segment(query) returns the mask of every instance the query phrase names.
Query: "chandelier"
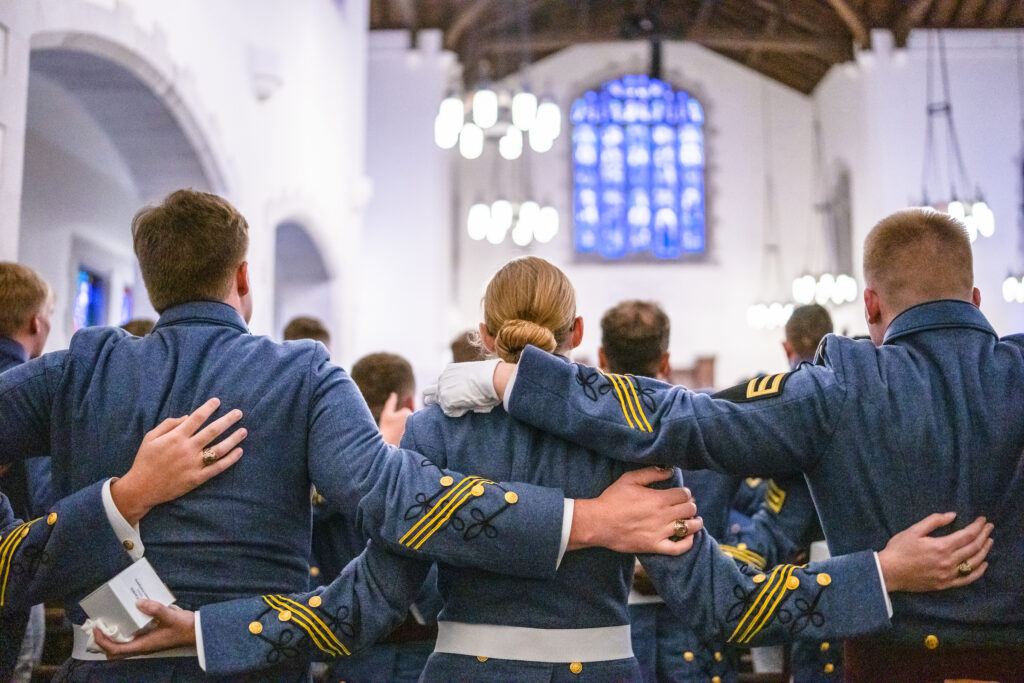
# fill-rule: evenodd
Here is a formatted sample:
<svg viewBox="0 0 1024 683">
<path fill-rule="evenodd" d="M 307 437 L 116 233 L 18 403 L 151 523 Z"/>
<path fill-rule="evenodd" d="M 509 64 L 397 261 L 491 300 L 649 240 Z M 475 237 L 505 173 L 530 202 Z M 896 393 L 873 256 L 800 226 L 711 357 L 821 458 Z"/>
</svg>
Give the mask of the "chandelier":
<svg viewBox="0 0 1024 683">
<path fill-rule="evenodd" d="M 485 239 L 492 244 L 501 244 L 507 235 L 511 237 L 512 242 L 518 246 L 525 247 L 535 240 L 540 243 L 550 242 L 559 230 L 559 214 L 553 206 L 541 206 L 535 201 L 512 202 L 506 199 L 499 199 L 489 204 L 478 202 L 470 207 L 467 217 L 468 236 L 477 241 Z"/>
<path fill-rule="evenodd" d="M 562 114 L 559 105 L 550 97 L 540 99 L 526 87 L 522 86 L 514 92 L 496 90 L 488 83 L 469 94 L 451 93 L 442 100 L 434 124 L 435 144 L 444 149 L 452 149 L 457 145 L 462 156 L 467 159 L 477 159 L 483 152 L 485 140 L 497 140 L 498 151 L 503 159 L 516 160 L 522 155 L 525 138 L 533 152 L 544 153 L 551 149 L 556 138 L 560 135 Z"/>
</svg>

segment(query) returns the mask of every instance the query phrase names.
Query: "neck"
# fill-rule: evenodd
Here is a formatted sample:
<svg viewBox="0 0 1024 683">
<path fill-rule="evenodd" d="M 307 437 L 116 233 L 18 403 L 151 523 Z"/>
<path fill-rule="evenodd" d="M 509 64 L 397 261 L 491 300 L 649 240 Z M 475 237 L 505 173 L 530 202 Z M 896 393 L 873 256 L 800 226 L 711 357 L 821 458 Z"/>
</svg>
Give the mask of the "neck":
<svg viewBox="0 0 1024 683">
<path fill-rule="evenodd" d="M 18 343 L 25 351 L 30 358 L 35 356 L 32 355 L 33 345 L 33 336 L 25 331 L 17 333 L 9 338 Z"/>
</svg>

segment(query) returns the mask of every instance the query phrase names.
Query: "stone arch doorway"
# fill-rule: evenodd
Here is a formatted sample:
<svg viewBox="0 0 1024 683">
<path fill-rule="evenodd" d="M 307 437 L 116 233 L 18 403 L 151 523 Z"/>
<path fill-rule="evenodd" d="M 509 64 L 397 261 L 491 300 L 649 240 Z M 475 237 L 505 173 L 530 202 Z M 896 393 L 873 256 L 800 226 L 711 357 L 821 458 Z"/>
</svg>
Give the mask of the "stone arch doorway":
<svg viewBox="0 0 1024 683">
<path fill-rule="evenodd" d="M 332 275 L 322 254 L 305 223 L 295 219 L 281 221 L 275 228 L 274 307 L 274 329 L 279 339 L 287 322 L 297 316 L 311 316 L 319 319 L 327 326 L 334 340 L 338 339 L 340 330 L 332 329 L 333 316 L 331 290 L 332 286 Z"/>
<path fill-rule="evenodd" d="M 130 220 L 139 207 L 183 186 L 224 193 L 224 182 L 198 127 L 177 93 L 142 56 L 99 36 L 42 33 L 33 37 L 30 57 L 17 259 L 39 271 L 53 286 L 58 300 L 48 349 L 64 347 L 77 327 L 93 324 L 119 324 L 132 317 L 155 317 L 140 277 L 131 245 Z"/>
</svg>

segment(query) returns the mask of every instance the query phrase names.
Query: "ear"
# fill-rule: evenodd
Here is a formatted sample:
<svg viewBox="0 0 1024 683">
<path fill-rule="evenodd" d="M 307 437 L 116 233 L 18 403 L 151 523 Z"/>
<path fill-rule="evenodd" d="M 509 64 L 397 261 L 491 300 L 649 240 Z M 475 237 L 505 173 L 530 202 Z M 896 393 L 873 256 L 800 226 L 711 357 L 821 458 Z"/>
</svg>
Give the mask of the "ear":
<svg viewBox="0 0 1024 683">
<path fill-rule="evenodd" d="M 608 366 L 603 347 L 599 347 L 598 352 L 598 367 L 603 370 L 607 370 Z"/>
<path fill-rule="evenodd" d="M 980 290 L 974 286 L 972 294 L 972 302 L 975 306 L 980 308 L 981 297 Z"/>
<path fill-rule="evenodd" d="M 782 345 L 785 353 L 788 359 L 792 359 L 794 352 L 792 346 L 788 340 L 783 340 Z"/>
<path fill-rule="evenodd" d="M 865 316 L 867 324 L 880 324 L 882 313 L 881 310 L 881 303 L 878 294 L 875 290 L 865 287 L 864 292 Z"/>
<path fill-rule="evenodd" d="M 662 355 L 659 365 L 659 373 L 660 377 L 666 380 L 671 376 L 670 352 L 664 352 Z"/>
<path fill-rule="evenodd" d="M 495 353 L 495 340 L 493 336 L 489 334 L 484 323 L 481 322 L 478 327 L 482 343 L 485 349 L 491 353 Z"/>
<path fill-rule="evenodd" d="M 415 400 L 414 393 L 408 396 L 402 401 L 398 407 L 407 409 L 411 411 L 415 411 Z"/>
<path fill-rule="evenodd" d="M 235 282 L 238 294 L 241 298 L 248 294 L 250 289 L 247 265 L 247 261 L 243 261 L 239 266 L 236 272 Z"/>
<path fill-rule="evenodd" d="M 30 318 L 28 325 L 28 330 L 30 335 L 35 335 L 39 333 L 41 329 L 42 325 L 39 314 L 37 313 Z"/>
<path fill-rule="evenodd" d="M 571 348 L 574 349 L 578 347 L 582 342 L 584 327 L 582 316 L 577 316 L 574 321 L 572 330 L 571 331 Z"/>
</svg>

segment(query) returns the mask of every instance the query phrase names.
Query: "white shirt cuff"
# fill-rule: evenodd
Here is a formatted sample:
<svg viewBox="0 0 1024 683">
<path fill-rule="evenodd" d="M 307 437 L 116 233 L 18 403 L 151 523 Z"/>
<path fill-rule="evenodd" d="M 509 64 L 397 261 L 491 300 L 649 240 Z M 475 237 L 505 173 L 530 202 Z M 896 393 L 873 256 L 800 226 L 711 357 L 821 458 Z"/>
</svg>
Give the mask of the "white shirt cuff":
<svg viewBox="0 0 1024 683">
<path fill-rule="evenodd" d="M 563 501 L 563 514 L 562 531 L 559 552 L 556 564 L 556 570 L 559 566 L 567 549 L 570 537 L 574 509 L 574 499 L 565 498 Z"/>
<path fill-rule="evenodd" d="M 130 525 L 120 512 L 113 500 L 110 490 L 113 479 L 108 479 L 104 484 L 102 490 L 102 500 L 108 521 L 112 529 L 133 561 L 141 559 L 144 554 L 144 547 L 140 534 L 138 525 Z"/>
<path fill-rule="evenodd" d="M 890 599 L 879 559 L 877 551 L 873 553 L 880 582 L 886 605 L 889 618 L 891 619 L 893 615 L 893 607 Z"/>
<path fill-rule="evenodd" d="M 508 412 L 510 403 L 510 398 L 512 393 L 518 370 L 518 364 L 513 369 L 512 373 L 508 380 L 502 401 L 504 409 Z M 563 544 L 563 550 L 565 545 Z"/>
<path fill-rule="evenodd" d="M 204 672 L 206 671 L 206 665 L 204 645 L 202 636 L 201 619 L 201 610 L 196 610 L 194 615 L 195 635 L 195 639 L 197 655 L 199 665 Z"/>
</svg>

